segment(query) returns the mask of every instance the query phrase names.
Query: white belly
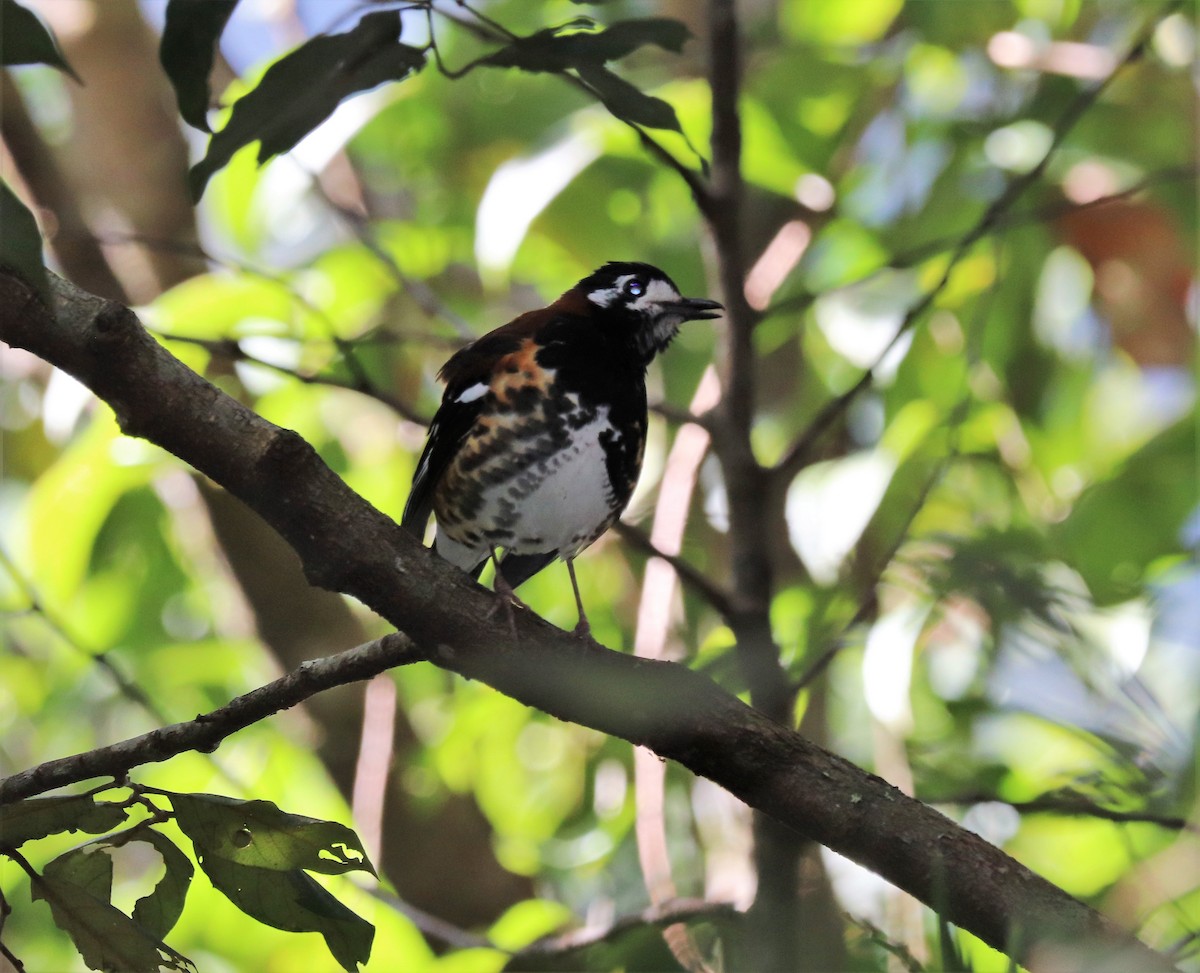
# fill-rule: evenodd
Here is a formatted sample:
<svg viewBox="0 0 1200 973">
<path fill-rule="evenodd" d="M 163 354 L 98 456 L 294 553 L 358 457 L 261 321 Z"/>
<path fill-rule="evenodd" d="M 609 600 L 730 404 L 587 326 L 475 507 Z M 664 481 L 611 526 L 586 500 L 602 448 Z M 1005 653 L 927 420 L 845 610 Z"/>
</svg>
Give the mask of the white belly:
<svg viewBox="0 0 1200 973">
<path fill-rule="evenodd" d="M 531 462 L 527 467 L 512 469 L 510 460 L 497 459 L 494 466 L 483 466 L 484 476 L 492 482 L 481 491 L 479 506 L 468 519 L 449 524 L 439 523 L 436 549 L 444 558 L 469 571 L 497 547 L 518 554 L 554 553 L 561 557 L 574 557 L 606 529 L 613 514 L 612 490 L 601 437 L 612 442 L 619 435 L 608 421 L 608 408 L 600 408 L 592 421 L 570 432 L 571 446 Z M 504 476 L 495 476 L 502 468 Z"/>
<path fill-rule="evenodd" d="M 512 526 L 514 537 L 506 546 L 516 553 L 558 552 L 564 556 L 572 556 L 593 539 L 597 528 L 611 517 L 611 488 L 600 434 L 611 429 L 605 409 L 594 421 L 573 432 L 573 446 L 539 462 L 526 476 L 517 478 L 523 496 L 515 505 L 519 513 Z M 487 512 L 501 519 L 512 507 L 511 493 L 502 486 L 486 497 Z"/>
</svg>

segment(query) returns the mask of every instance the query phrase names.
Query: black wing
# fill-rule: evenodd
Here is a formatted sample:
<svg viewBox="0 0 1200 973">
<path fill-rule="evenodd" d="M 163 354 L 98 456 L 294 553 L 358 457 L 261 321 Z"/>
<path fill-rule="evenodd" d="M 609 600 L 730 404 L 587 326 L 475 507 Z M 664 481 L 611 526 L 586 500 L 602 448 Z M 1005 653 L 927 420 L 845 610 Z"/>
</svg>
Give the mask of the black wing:
<svg viewBox="0 0 1200 973">
<path fill-rule="evenodd" d="M 483 397 L 464 403 L 452 400 L 449 390 L 430 427 L 428 438 L 416 468 L 410 493 L 400 525 L 419 539 L 423 539 L 429 518 L 433 511 L 434 491 L 437 483 L 480 413 L 483 405 Z"/>
<path fill-rule="evenodd" d="M 421 540 L 433 510 L 435 487 L 485 406 L 497 361 L 520 346 L 520 340 L 503 329 L 498 329 L 456 353 L 445 364 L 438 374 L 448 382 L 441 404 L 430 426 L 428 437 L 415 471 L 411 490 L 400 525 Z"/>
</svg>

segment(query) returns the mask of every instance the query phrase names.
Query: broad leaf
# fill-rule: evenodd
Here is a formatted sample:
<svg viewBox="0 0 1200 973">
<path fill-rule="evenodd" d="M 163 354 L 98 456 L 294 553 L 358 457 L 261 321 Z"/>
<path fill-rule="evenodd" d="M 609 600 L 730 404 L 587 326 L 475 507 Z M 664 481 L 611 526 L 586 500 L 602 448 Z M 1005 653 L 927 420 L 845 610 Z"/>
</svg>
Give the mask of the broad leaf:
<svg viewBox="0 0 1200 973">
<path fill-rule="evenodd" d="M 151 936 L 135 922 L 108 902 L 96 897 L 75 883 L 53 874 L 48 869 L 47 874 L 33 880 L 31 884 L 31 898 L 45 900 L 49 905 L 56 925 L 70 936 L 86 964 L 95 970 L 119 970 L 131 973 L 156 973 L 162 969 L 183 971 L 196 969 L 190 960 Z"/>
<path fill-rule="evenodd" d="M 114 835 L 95 840 L 61 855 L 46 866 L 44 874 L 57 880 L 74 884 L 101 901 L 111 902 L 113 859 L 109 850 L 140 842 L 151 845 L 163 859 L 165 873 L 153 890 L 138 900 L 131 918 L 153 939 L 162 939 L 174 926 L 180 917 L 194 871 L 190 861 L 169 838 L 144 823 Z"/>
<path fill-rule="evenodd" d="M 397 10 L 365 15 L 355 27 L 343 34 L 315 37 L 271 66 L 255 89 L 237 101 L 227 124 L 211 139 L 206 156 L 190 172 L 190 186 L 194 198 L 199 200 L 210 177 L 225 165 L 241 147 L 259 141 L 258 160 L 260 164 L 279 153 L 288 151 L 330 115 L 344 98 L 390 81 L 398 81 L 424 66 L 425 52 L 399 42 L 402 21 Z"/>
<path fill-rule="evenodd" d="M 49 303 L 49 285 L 42 259 L 42 239 L 33 215 L 5 183 L 0 181 L 0 237 L 0 270 L 10 270 L 35 289 L 45 302 Z"/>
<path fill-rule="evenodd" d="M 211 131 L 207 121 L 207 112 L 210 101 L 209 80 L 219 39 L 236 5 L 239 0 L 172 0 L 168 5 L 160 50 L 160 60 L 174 88 L 181 116 L 192 126 L 204 131 Z"/>
<path fill-rule="evenodd" d="M 33 798 L 6 805 L 0 815 L 0 848 L 16 848 L 26 841 L 57 833 L 81 831 L 92 834 L 107 832 L 121 824 L 126 818 L 126 810 L 119 805 L 108 803 L 98 803 L 91 794 L 59 797 Z"/>
<path fill-rule="evenodd" d="M 0 0 L 0 65 L 16 65 L 40 63 L 57 68 L 68 74 L 76 81 L 82 83 L 63 55 L 53 35 L 34 13 L 12 0 Z"/>
<path fill-rule="evenodd" d="M 674 108 L 666 101 L 643 92 L 602 65 L 585 64 L 578 69 L 579 75 L 594 91 L 611 114 L 620 119 L 646 127 L 682 131 Z"/>
<path fill-rule="evenodd" d="M 187 893 L 194 874 L 194 869 L 190 860 L 173 842 L 160 832 L 147 827 L 138 838 L 151 844 L 163 858 L 165 873 L 152 892 L 135 902 L 132 918 L 152 935 L 165 937 L 176 924 L 183 910 Z"/>
<path fill-rule="evenodd" d="M 668 18 L 646 18 L 621 21 L 600 32 L 561 33 L 561 28 L 544 29 L 526 37 L 518 38 L 509 45 L 483 59 L 480 63 L 498 67 L 513 67 L 532 72 L 557 72 L 590 64 L 597 65 L 624 57 L 639 47 L 651 44 L 678 53 L 690 35 L 684 23 Z"/>
<path fill-rule="evenodd" d="M 216 856 L 205 855 L 200 858 L 201 866 L 216 888 L 246 914 L 265 924 L 285 931 L 321 933 L 334 958 L 347 970 L 354 971 L 369 959 L 374 935 L 374 927 L 342 904 L 307 874 L 299 870 L 278 871 L 245 866 Z"/>
<path fill-rule="evenodd" d="M 111 903 L 113 872 L 113 860 L 106 848 L 98 842 L 90 842 L 85 845 L 62 854 L 47 864 L 43 872 L 44 876 L 65 883 L 73 884 L 103 902 Z"/>
<path fill-rule="evenodd" d="M 1168 428 L 1132 455 L 1112 478 L 1094 485 L 1081 494 L 1068 517 L 1057 526 L 1056 533 L 1066 551 L 1070 565 L 1080 572 L 1097 604 L 1109 606 L 1140 594 L 1145 569 L 1157 558 L 1184 551 L 1183 527 L 1196 506 L 1196 472 L 1197 466 L 1196 417 L 1194 413 Z"/>
<path fill-rule="evenodd" d="M 339 874 L 354 870 L 375 872 L 358 837 L 352 830 L 341 824 L 288 813 L 267 801 L 245 801 L 213 795 L 169 794 L 178 825 L 194 843 L 198 855 L 205 858 L 217 857 L 246 866 L 278 871 L 298 868 L 328 874 Z"/>
</svg>

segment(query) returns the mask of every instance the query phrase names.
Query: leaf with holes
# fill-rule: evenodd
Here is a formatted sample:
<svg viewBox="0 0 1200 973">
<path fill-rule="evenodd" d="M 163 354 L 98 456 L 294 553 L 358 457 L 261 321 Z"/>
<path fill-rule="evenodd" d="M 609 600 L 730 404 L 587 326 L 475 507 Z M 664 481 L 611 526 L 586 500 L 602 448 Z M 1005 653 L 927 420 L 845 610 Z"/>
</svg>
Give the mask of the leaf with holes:
<svg viewBox="0 0 1200 973">
<path fill-rule="evenodd" d="M 195 971 L 191 961 L 149 934 L 137 923 L 106 901 L 63 875 L 79 874 L 77 862 L 57 866 L 53 861 L 44 874 L 31 881 L 31 898 L 45 900 L 50 907 L 55 924 L 70 936 L 84 961 L 91 969 L 104 970 L 114 969 L 136 973 L 156 973 L 160 970 Z M 107 854 L 99 853 L 99 857 L 107 858 Z"/>
<path fill-rule="evenodd" d="M 217 889 L 242 911 L 260 922 L 285 931 L 321 933 L 335 959 L 346 969 L 352 971 L 369 959 L 373 942 L 374 927 L 342 904 L 306 873 L 297 869 L 282 871 L 247 866 L 216 856 L 207 855 L 200 858 L 201 867 Z"/>
<path fill-rule="evenodd" d="M 0 33 L 0 65 L 47 64 L 68 74 L 76 81 L 82 83 L 63 55 L 53 35 L 34 13 L 12 0 L 0 0 L 0 24 L 4 25 Z"/>
<path fill-rule="evenodd" d="M 203 131 L 211 131 L 207 119 L 210 97 L 209 79 L 212 69 L 219 39 L 239 0 L 171 0 L 167 7 L 160 51 L 160 61 L 175 91 L 181 116 L 188 124 Z"/>
<path fill-rule="evenodd" d="M 111 902 L 113 871 L 112 858 L 102 846 L 94 841 L 69 851 L 57 857 L 46 865 L 43 873 L 46 877 L 74 885 L 103 902 Z"/>
<path fill-rule="evenodd" d="M 193 842 L 198 856 L 203 858 L 216 857 L 243 865 L 278 871 L 298 868 L 328 874 L 341 874 L 355 869 L 375 873 L 358 836 L 344 825 L 285 812 L 269 801 L 245 801 L 213 795 L 199 794 L 184 795 L 163 792 L 170 797 L 178 825 Z"/>
<path fill-rule="evenodd" d="M 146 840 L 162 855 L 165 873 L 153 890 L 135 903 L 132 918 L 152 935 L 165 937 L 175 925 L 182 914 L 187 893 L 194 874 L 194 868 L 191 862 L 175 844 L 163 834 L 148 828 L 140 840 Z"/>
<path fill-rule="evenodd" d="M 193 197 L 198 200 L 212 175 L 227 164 L 239 149 L 258 140 L 260 144 L 257 160 L 260 164 L 282 152 L 286 152 L 330 116 L 343 99 L 390 81 L 399 81 L 424 66 L 426 58 L 423 50 L 399 43 L 401 24 L 400 12 L 392 10 L 366 15 L 347 33 L 315 37 L 273 64 L 253 91 L 236 101 L 227 124 L 211 138 L 206 156 L 190 170 L 189 182 Z"/>
<path fill-rule="evenodd" d="M 124 807 L 114 804 L 97 802 L 91 794 L 60 797 L 30 798 L 6 806 L 0 817 L 0 848 L 16 848 L 26 841 L 41 838 L 56 833 L 82 831 L 92 835 L 109 831 L 121 824 L 127 817 Z"/>
</svg>

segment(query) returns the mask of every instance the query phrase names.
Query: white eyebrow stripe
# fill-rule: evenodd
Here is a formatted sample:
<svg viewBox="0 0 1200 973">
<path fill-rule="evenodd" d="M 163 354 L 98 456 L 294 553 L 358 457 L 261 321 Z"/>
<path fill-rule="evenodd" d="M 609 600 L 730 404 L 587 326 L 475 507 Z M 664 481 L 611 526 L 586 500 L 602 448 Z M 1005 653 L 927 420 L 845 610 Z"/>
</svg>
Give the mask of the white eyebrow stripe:
<svg viewBox="0 0 1200 973">
<path fill-rule="evenodd" d="M 453 401 L 459 404 L 466 404 L 475 401 L 488 393 L 489 387 L 486 383 L 480 382 L 469 387 L 459 394 Z"/>
</svg>

